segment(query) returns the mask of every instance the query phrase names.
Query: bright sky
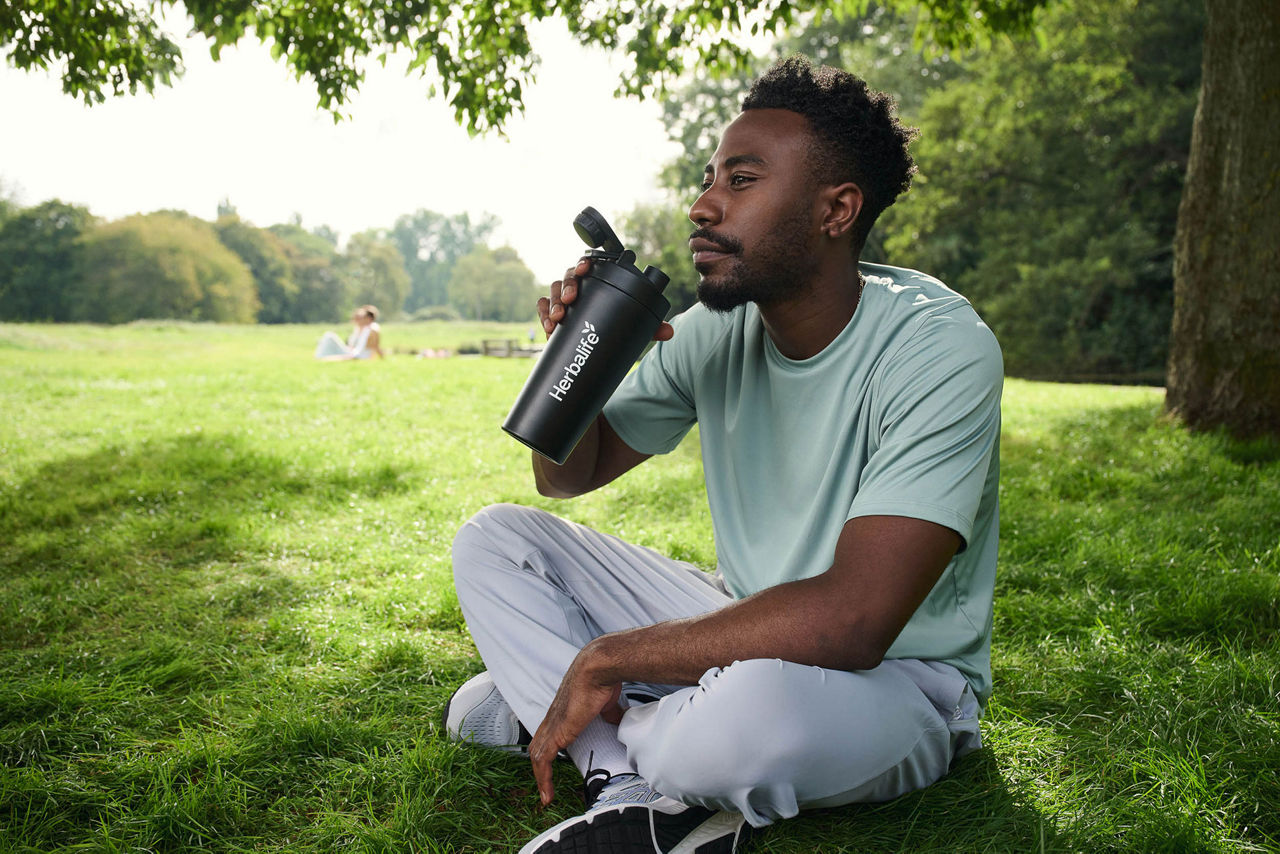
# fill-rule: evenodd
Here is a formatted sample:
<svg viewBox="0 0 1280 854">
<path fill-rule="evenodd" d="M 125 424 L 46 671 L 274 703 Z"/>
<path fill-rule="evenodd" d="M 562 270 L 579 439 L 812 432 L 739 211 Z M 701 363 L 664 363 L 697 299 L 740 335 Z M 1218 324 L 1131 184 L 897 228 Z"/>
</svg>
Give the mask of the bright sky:
<svg viewBox="0 0 1280 854">
<path fill-rule="evenodd" d="M 211 220 L 222 197 L 229 198 L 243 218 L 259 226 L 288 221 L 299 212 L 306 228 L 329 225 L 344 238 L 364 229 L 390 227 L 398 215 L 425 208 L 447 214 L 491 212 L 503 221 L 495 243 L 509 242 L 541 279 L 557 277 L 584 248 L 571 227 L 574 215 L 589 203 L 614 221 L 639 202 L 661 198 L 654 179 L 663 163 L 681 152 L 666 136 L 657 103 L 613 98 L 623 61 L 575 44 L 559 20 L 531 27 L 534 49 L 543 58 L 536 85 L 526 90 L 525 115 L 509 122 L 507 140 L 494 135 L 472 138 L 456 124 L 444 98 L 426 98 L 427 80 L 403 74 L 406 57 L 392 57 L 384 70 L 374 61 L 343 123 L 317 109 L 311 84 L 297 81 L 255 40 L 247 39 L 213 63 L 202 38 L 180 40 L 188 73 L 175 86 L 90 107 L 62 93 L 55 74 L 18 72 L 0 60 L 0 182 L 26 206 L 56 197 L 108 218 L 174 207 Z M 169 28 L 175 36 L 186 30 L 180 24 Z"/>
</svg>

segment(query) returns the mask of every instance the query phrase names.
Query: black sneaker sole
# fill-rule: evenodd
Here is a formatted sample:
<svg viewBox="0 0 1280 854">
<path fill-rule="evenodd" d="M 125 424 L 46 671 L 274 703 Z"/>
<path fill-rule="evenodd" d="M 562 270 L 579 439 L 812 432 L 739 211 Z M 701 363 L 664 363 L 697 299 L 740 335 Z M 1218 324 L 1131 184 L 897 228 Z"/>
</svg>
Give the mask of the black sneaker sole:
<svg viewBox="0 0 1280 854">
<path fill-rule="evenodd" d="M 666 854 L 675 849 L 706 821 L 716 815 L 716 811 L 700 807 L 691 807 L 673 816 L 641 806 L 632 806 L 617 811 L 605 812 L 585 821 L 564 828 L 558 839 L 548 841 L 534 850 L 533 854 Z M 740 827 L 694 847 L 679 849 L 690 854 L 734 854 L 752 833 L 752 828 L 744 822 Z"/>
</svg>

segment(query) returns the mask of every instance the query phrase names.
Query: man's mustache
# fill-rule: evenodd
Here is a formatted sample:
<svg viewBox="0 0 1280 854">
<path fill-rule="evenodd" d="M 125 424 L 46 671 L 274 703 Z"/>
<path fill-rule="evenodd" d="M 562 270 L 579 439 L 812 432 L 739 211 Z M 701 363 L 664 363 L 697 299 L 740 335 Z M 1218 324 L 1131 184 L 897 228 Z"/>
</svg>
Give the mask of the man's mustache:
<svg viewBox="0 0 1280 854">
<path fill-rule="evenodd" d="M 715 244 L 727 253 L 737 253 L 742 251 L 742 244 L 738 241 L 728 236 L 720 235 L 708 228 L 703 228 L 695 229 L 690 235 L 688 240 L 702 239 Z"/>
</svg>

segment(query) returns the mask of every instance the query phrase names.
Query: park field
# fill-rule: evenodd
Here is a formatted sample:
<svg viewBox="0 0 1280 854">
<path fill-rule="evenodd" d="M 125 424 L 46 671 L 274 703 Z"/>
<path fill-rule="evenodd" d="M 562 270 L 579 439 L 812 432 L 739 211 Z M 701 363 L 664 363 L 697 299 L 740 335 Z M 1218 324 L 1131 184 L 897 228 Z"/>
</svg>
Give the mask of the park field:
<svg viewBox="0 0 1280 854">
<path fill-rule="evenodd" d="M 695 441 L 598 493 L 563 503 L 539 498 L 531 487 L 527 452 L 498 428 L 532 363 L 479 356 L 421 360 L 402 353 L 428 347 L 454 350 L 488 337 L 527 340 L 528 325 L 386 324 L 383 338 L 398 354 L 383 362 L 318 364 L 309 355 L 322 328 L 143 323 L 119 327 L 0 325 L 0 852 L 459 852 L 514 851 L 536 831 L 579 810 L 572 769 L 558 768 L 558 802 L 541 812 L 526 763 L 447 742 L 438 721 L 451 690 L 481 668 L 452 592 L 449 550 L 454 530 L 479 508 L 499 500 L 533 504 L 710 568 L 715 558 Z M 766 830 L 755 850 L 774 852 L 1223 852 L 1280 850 L 1280 446 L 1191 435 L 1160 418 L 1161 390 L 1008 381 L 1004 406 L 1001 555 L 993 658 L 996 693 L 982 726 L 986 746 L 931 789 L 890 802 L 815 812 Z"/>
</svg>

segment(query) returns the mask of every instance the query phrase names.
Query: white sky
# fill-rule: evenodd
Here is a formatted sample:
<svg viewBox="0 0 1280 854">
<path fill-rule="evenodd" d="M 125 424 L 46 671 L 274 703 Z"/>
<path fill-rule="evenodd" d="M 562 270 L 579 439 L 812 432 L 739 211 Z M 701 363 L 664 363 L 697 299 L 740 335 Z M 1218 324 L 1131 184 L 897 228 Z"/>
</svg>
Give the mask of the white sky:
<svg viewBox="0 0 1280 854">
<path fill-rule="evenodd" d="M 572 228 L 572 218 L 588 203 L 614 221 L 638 202 L 660 199 L 655 178 L 662 164 L 681 152 L 665 135 L 657 102 L 613 98 L 623 60 L 575 44 L 560 20 L 531 26 L 534 49 L 543 58 L 536 85 L 525 91 L 525 116 L 509 121 L 506 140 L 492 134 L 471 139 L 456 123 L 444 98 L 426 98 L 427 80 L 403 74 L 406 57 L 393 56 L 384 69 L 372 61 L 359 92 L 344 111 L 352 117 L 338 124 L 318 108 L 311 83 L 297 81 L 255 40 L 248 37 L 213 63 L 202 39 L 179 39 L 188 72 L 171 87 L 90 107 L 62 93 L 55 74 L 19 72 L 0 59 L 0 182 L 26 206 L 59 197 L 109 219 L 164 208 L 180 208 L 211 221 L 221 198 L 228 197 L 243 218 L 259 226 L 288 221 L 296 211 L 307 228 L 328 224 L 344 238 L 367 228 L 389 228 L 397 216 L 425 208 L 447 214 L 491 212 L 503 222 L 493 245 L 508 241 L 540 278 L 550 281 L 579 255 L 583 247 Z M 185 32 L 185 22 L 168 28 L 176 36 Z"/>
</svg>

